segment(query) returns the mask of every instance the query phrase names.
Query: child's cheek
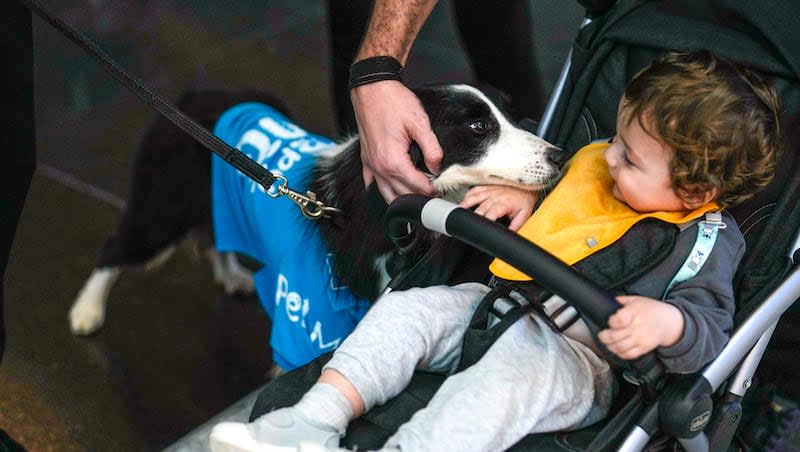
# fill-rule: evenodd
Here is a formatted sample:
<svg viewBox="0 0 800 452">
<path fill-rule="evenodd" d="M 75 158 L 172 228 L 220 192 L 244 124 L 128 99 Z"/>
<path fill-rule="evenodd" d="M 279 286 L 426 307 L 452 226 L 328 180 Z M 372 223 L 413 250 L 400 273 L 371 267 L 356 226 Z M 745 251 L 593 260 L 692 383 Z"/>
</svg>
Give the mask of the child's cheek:
<svg viewBox="0 0 800 452">
<path fill-rule="evenodd" d="M 616 183 L 615 182 L 612 188 L 612 193 L 615 198 L 620 201 L 625 202 L 625 201 L 624 197 L 623 197 L 618 184 Z"/>
</svg>

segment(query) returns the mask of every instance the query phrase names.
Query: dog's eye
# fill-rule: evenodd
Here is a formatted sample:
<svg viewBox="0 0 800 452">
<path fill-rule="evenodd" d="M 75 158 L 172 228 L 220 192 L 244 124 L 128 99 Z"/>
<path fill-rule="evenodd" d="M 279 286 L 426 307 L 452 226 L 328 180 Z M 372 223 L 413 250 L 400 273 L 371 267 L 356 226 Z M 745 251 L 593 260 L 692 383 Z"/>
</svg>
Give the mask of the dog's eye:
<svg viewBox="0 0 800 452">
<path fill-rule="evenodd" d="M 489 130 L 489 126 L 487 122 L 483 120 L 478 120 L 480 121 L 473 122 L 469 127 L 475 132 L 480 133 L 484 133 Z"/>
</svg>

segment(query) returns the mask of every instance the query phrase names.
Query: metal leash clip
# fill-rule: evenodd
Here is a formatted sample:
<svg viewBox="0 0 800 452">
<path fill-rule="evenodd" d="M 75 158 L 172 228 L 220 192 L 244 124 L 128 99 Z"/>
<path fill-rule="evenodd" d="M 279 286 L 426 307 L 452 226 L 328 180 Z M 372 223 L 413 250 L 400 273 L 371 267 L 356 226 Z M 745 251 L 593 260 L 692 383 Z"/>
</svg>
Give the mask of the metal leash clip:
<svg viewBox="0 0 800 452">
<path fill-rule="evenodd" d="M 265 191 L 270 197 L 276 198 L 282 195 L 287 197 L 300 207 L 301 212 L 305 217 L 313 220 L 317 220 L 321 218 L 331 218 L 331 215 L 341 213 L 340 209 L 324 205 L 322 202 L 316 199 L 316 194 L 310 191 L 303 195 L 289 188 L 287 179 L 284 175 L 276 174 L 274 183 L 280 181 L 276 188 L 278 189 L 274 192 L 269 188 Z"/>
</svg>

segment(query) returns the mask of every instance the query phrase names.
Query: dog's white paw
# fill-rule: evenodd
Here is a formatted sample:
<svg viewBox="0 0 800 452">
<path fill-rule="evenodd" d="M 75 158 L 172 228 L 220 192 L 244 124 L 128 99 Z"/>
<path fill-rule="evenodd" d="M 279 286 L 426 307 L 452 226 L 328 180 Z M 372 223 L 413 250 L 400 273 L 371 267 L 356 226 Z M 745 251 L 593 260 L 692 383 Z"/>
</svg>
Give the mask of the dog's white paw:
<svg viewBox="0 0 800 452">
<path fill-rule="evenodd" d="M 236 273 L 238 274 L 228 274 L 226 279 L 222 283 L 224 292 L 228 295 L 252 295 L 255 291 L 255 287 L 252 279 L 252 275 L 245 275 Z"/>
<path fill-rule="evenodd" d="M 225 253 L 221 256 L 214 252 L 209 254 L 212 264 L 213 275 L 215 282 L 223 287 L 224 292 L 228 295 L 250 295 L 255 292 L 255 288 L 251 271 L 240 264 L 234 253 Z"/>
<path fill-rule="evenodd" d="M 104 301 L 99 299 L 99 293 L 92 291 L 82 290 L 69 312 L 69 316 L 70 328 L 73 334 L 80 335 L 88 335 L 98 330 L 103 326 L 105 317 L 105 305 Z"/>
<path fill-rule="evenodd" d="M 120 273 L 120 268 L 98 268 L 93 270 L 69 311 L 69 322 L 72 333 L 78 335 L 88 335 L 100 329 L 104 324 L 107 301 L 110 290 Z"/>
</svg>

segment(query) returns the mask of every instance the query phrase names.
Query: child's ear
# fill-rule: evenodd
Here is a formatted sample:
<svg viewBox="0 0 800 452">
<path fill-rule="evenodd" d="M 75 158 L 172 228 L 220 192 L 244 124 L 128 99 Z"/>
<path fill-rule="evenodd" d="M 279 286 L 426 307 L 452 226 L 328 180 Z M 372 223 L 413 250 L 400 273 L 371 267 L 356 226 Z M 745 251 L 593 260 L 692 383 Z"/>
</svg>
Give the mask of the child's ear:
<svg viewBox="0 0 800 452">
<path fill-rule="evenodd" d="M 703 191 L 697 189 L 693 190 L 691 186 L 684 190 L 683 191 L 681 198 L 683 204 L 686 210 L 693 210 L 711 202 L 717 198 L 717 187 L 712 187 Z"/>
</svg>

